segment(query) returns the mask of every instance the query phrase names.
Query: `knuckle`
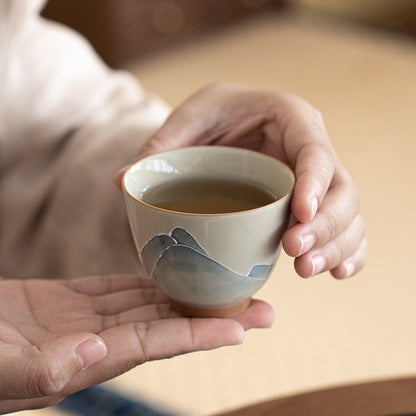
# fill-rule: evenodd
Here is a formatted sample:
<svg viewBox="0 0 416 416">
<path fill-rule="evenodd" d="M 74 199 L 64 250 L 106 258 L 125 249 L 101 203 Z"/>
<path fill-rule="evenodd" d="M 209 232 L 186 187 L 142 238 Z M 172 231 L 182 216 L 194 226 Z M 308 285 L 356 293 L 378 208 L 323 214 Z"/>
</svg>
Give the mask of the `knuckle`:
<svg viewBox="0 0 416 416">
<path fill-rule="evenodd" d="M 297 155 L 298 163 L 302 163 L 302 167 L 301 172 L 306 174 L 312 178 L 319 184 L 329 184 L 333 178 L 334 172 L 334 161 L 332 152 L 325 143 L 317 141 L 306 144 L 301 147 Z"/>
<path fill-rule="evenodd" d="M 360 248 L 362 243 L 365 239 L 366 231 L 366 227 L 365 222 L 361 215 L 357 214 L 353 219 L 350 226 L 349 227 L 349 240 L 354 241 L 356 249 Z"/>
<path fill-rule="evenodd" d="M 322 113 L 319 109 L 315 108 L 314 109 L 315 117 L 321 122 L 323 123 L 324 121 L 324 117 Z"/>
<path fill-rule="evenodd" d="M 313 127 L 315 132 L 315 137 L 320 139 L 320 142 L 328 144 L 328 137 L 325 125 L 324 117 L 320 110 L 319 110 L 310 104 L 307 107 L 308 120 L 311 127 Z"/>
<path fill-rule="evenodd" d="M 338 244 L 334 242 L 332 242 L 327 245 L 325 259 L 326 257 L 326 265 L 328 270 L 331 270 L 339 266 L 348 256 L 347 250 L 342 244 Z"/>
<path fill-rule="evenodd" d="M 120 315 L 118 314 L 110 315 L 112 314 L 108 315 L 101 315 L 100 322 L 101 327 L 103 330 L 115 327 L 119 325 L 120 325 Z"/>
<path fill-rule="evenodd" d="M 325 221 L 326 233 L 327 236 L 326 241 L 328 241 L 334 239 L 337 234 L 337 221 L 334 215 L 332 214 L 328 214 Z"/>
<path fill-rule="evenodd" d="M 112 291 L 112 275 L 104 275 L 99 277 L 99 287 L 105 288 L 105 292 L 108 293 Z"/>
<path fill-rule="evenodd" d="M 340 264 L 347 258 L 349 254 L 347 250 L 344 246 L 345 245 L 339 245 L 337 248 L 336 256 L 336 260 L 335 262 L 336 264 Z"/>
<path fill-rule="evenodd" d="M 312 166 L 311 169 L 313 173 L 316 177 L 316 181 L 320 184 L 327 184 L 328 187 L 333 177 L 333 163 L 326 163 L 318 166 Z M 320 156 L 318 157 L 323 158 L 325 153 L 325 160 L 331 160 L 332 156 L 328 150 L 325 146 L 321 145 L 318 149 Z"/>
<path fill-rule="evenodd" d="M 343 244 L 336 244 L 334 241 L 332 244 L 332 251 L 329 257 L 329 261 L 328 261 L 330 268 L 332 268 L 342 263 L 348 256 L 346 249 Z"/>
<path fill-rule="evenodd" d="M 154 304 L 158 303 L 161 295 L 161 292 L 157 289 L 153 288 L 149 288 L 151 289 L 143 290 L 142 293 L 146 304 Z"/>
<path fill-rule="evenodd" d="M 104 314 L 108 308 L 107 303 L 108 305 L 107 297 L 105 296 L 98 296 L 94 298 L 91 301 L 94 312 L 98 314 Z"/>
<path fill-rule="evenodd" d="M 164 150 L 165 146 L 165 143 L 163 139 L 156 133 L 151 138 L 143 147 L 142 152 L 145 153 L 158 153 Z"/>
<path fill-rule="evenodd" d="M 169 306 L 167 308 L 165 304 L 158 304 L 160 305 L 155 305 L 156 313 L 159 319 L 167 319 L 173 317 L 171 316 L 176 316 L 176 315 Z"/>
<path fill-rule="evenodd" d="M 148 351 L 146 339 L 149 333 L 150 328 L 148 322 L 137 322 L 134 326 L 137 341 L 139 360 L 139 364 L 149 361 L 151 359 Z"/>
<path fill-rule="evenodd" d="M 36 383 L 34 389 L 38 396 L 43 396 L 45 397 L 50 396 L 54 396 L 60 393 L 64 385 L 64 384 L 60 376 L 60 372 L 53 364 L 48 364 L 43 367 L 37 378 Z"/>
<path fill-rule="evenodd" d="M 349 259 L 355 263 L 365 263 L 367 255 L 367 247 L 364 229 L 364 222 L 359 214 L 356 218 L 356 224 L 358 224 L 358 229 L 353 226 L 348 228 L 342 238 L 337 242 L 333 242 L 334 247 L 333 252 L 333 264 L 337 265 Z"/>
<path fill-rule="evenodd" d="M 316 120 L 319 125 L 323 125 L 324 123 L 324 117 L 321 111 L 317 108 L 310 104 L 309 103 L 309 107 L 312 117 Z"/>
</svg>

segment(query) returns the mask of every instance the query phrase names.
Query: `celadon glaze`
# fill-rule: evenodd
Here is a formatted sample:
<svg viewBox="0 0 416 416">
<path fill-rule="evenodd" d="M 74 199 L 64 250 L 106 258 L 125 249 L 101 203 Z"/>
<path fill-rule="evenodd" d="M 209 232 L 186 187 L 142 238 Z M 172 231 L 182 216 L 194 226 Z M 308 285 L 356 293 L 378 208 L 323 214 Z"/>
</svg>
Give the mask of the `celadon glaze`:
<svg viewBox="0 0 416 416">
<path fill-rule="evenodd" d="M 294 173 L 282 162 L 261 153 L 242 149 L 213 146 L 197 146 L 170 151 L 145 158 L 129 168 L 123 179 L 123 189 L 130 225 L 139 256 L 149 276 L 160 290 L 176 302 L 195 308 L 222 308 L 234 305 L 250 297 L 260 289 L 266 281 L 279 252 L 280 242 L 288 223 L 290 208 L 290 199 L 295 181 Z M 278 197 L 276 201 L 262 207 L 247 211 L 224 214 L 191 214 L 170 211 L 152 206 L 140 200 L 148 186 L 179 178 L 194 177 L 235 179 L 262 185 Z"/>
</svg>

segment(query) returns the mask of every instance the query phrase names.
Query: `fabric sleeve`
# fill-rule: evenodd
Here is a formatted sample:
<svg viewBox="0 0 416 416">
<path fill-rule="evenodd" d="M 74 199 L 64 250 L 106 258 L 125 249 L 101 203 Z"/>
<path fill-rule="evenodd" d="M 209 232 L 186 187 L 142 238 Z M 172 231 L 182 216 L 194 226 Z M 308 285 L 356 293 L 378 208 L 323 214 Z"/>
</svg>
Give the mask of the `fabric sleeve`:
<svg viewBox="0 0 416 416">
<path fill-rule="evenodd" d="M 122 196 L 113 184 L 112 179 L 116 171 L 130 161 L 149 137 L 165 120 L 169 112 L 168 106 L 158 98 L 146 92 L 132 75 L 125 72 L 111 70 L 102 62 L 84 38 L 69 29 L 41 18 L 38 13 L 42 2 L 35 0 L 2 0 L 0 42 L 0 78 L 3 88 L 0 94 L 0 276 L 16 278 L 66 278 L 89 274 L 137 272 L 140 268 L 128 227 Z"/>
</svg>

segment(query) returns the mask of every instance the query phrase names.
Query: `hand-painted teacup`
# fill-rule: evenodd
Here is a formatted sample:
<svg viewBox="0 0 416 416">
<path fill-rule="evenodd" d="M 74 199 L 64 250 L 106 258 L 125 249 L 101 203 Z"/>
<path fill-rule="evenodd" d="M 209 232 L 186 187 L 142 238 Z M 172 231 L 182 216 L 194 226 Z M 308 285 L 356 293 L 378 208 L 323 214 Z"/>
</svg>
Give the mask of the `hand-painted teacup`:
<svg viewBox="0 0 416 416">
<path fill-rule="evenodd" d="M 251 298 L 265 283 L 280 250 L 281 237 L 287 228 L 290 212 L 290 200 L 295 182 L 295 175 L 287 165 L 270 156 L 254 151 L 236 148 L 216 146 L 198 146 L 174 150 L 144 158 L 130 167 L 123 177 L 123 189 L 130 225 L 139 256 L 148 275 L 159 289 L 169 297 L 173 309 L 184 315 L 207 317 L 222 317 L 235 315 L 248 307 Z M 173 184 L 182 181 L 201 181 L 201 189 L 206 180 L 214 184 L 225 180 L 243 184 L 252 184 L 267 191 L 273 197 L 266 204 L 256 208 L 233 212 L 209 213 L 184 212 L 156 206 L 158 201 L 149 199 L 152 189 L 163 189 L 157 193 L 159 199 L 176 197 Z"/>
</svg>

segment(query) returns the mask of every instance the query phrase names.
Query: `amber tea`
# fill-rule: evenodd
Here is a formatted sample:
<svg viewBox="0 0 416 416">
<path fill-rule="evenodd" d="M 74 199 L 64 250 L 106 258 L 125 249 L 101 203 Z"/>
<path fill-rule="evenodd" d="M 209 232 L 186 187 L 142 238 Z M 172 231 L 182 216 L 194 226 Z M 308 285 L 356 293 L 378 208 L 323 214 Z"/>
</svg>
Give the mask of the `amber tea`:
<svg viewBox="0 0 416 416">
<path fill-rule="evenodd" d="M 150 187 L 143 192 L 142 199 L 145 203 L 161 208 L 173 211 L 177 211 L 187 213 L 210 214 L 216 214 L 238 212 L 254 209 L 271 203 L 277 200 L 278 197 L 265 188 L 255 184 L 235 180 L 216 178 L 187 178 L 164 182 Z"/>
</svg>

